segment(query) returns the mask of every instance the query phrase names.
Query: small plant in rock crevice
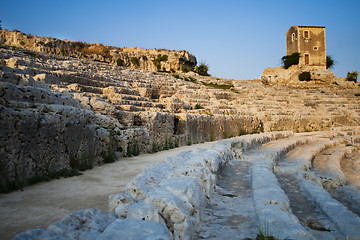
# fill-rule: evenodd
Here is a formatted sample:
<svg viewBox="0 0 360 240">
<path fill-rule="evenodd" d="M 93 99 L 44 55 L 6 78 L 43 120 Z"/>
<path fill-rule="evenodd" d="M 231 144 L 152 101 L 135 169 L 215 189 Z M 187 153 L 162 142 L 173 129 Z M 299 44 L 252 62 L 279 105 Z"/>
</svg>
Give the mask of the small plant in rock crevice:
<svg viewBox="0 0 360 240">
<path fill-rule="evenodd" d="M 195 109 L 204 109 L 204 107 L 199 104 L 196 104 L 195 107 Z"/>
<path fill-rule="evenodd" d="M 172 74 L 173 77 L 178 79 L 182 79 L 182 77 L 181 77 L 177 74 Z"/>
<path fill-rule="evenodd" d="M 127 148 L 126 155 L 127 157 L 138 156 L 140 153 L 140 147 L 138 141 L 133 141 L 135 142 L 129 142 Z"/>
<path fill-rule="evenodd" d="M 155 153 L 161 151 L 161 147 L 157 142 L 153 142 L 152 144 L 151 153 Z"/>
<path fill-rule="evenodd" d="M 36 46 L 43 45 L 44 45 L 44 42 L 42 41 L 40 41 L 36 43 Z"/>
<path fill-rule="evenodd" d="M 116 62 L 117 62 L 117 66 L 124 66 L 124 61 L 122 59 L 118 58 Z"/>
<path fill-rule="evenodd" d="M 165 141 L 164 145 L 163 150 L 167 150 L 172 149 L 174 148 L 174 144 L 171 137 L 167 137 L 166 135 L 165 140 Z"/>
<path fill-rule="evenodd" d="M 217 89 L 228 90 L 230 89 L 231 91 L 233 87 L 234 89 L 234 85 L 232 84 L 220 84 L 211 82 L 209 83 L 201 81 L 202 84 L 206 86 L 212 87 Z"/>
<path fill-rule="evenodd" d="M 112 148 L 111 145 L 109 145 L 107 151 L 103 151 L 101 154 L 102 158 L 103 156 L 104 163 L 110 163 L 115 162 L 116 158 L 115 152 Z"/>
<path fill-rule="evenodd" d="M 138 58 L 134 57 L 132 57 L 131 60 L 132 63 L 137 66 L 140 66 L 140 63 Z"/>
<path fill-rule="evenodd" d="M 239 131 L 238 136 L 241 136 L 249 134 L 246 129 L 242 128 L 240 128 Z"/>
<path fill-rule="evenodd" d="M 188 146 L 192 145 L 192 141 L 190 136 L 188 136 L 187 143 Z"/>
<path fill-rule="evenodd" d="M 184 80 L 190 82 L 195 83 L 199 83 L 196 81 L 198 80 L 192 77 L 184 77 Z"/>
<path fill-rule="evenodd" d="M 272 233 L 270 231 L 269 225 L 267 222 L 265 223 L 263 228 L 258 227 L 258 233 L 255 239 L 256 240 L 278 240 L 278 238 L 274 237 Z"/>
</svg>

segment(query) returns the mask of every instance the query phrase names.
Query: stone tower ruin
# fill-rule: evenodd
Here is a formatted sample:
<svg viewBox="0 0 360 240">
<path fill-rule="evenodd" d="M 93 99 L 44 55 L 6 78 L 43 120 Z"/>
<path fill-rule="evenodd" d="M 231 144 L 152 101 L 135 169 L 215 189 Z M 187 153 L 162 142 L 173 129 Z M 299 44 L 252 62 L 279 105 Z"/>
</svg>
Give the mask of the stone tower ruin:
<svg viewBox="0 0 360 240">
<path fill-rule="evenodd" d="M 293 53 L 300 52 L 299 67 L 307 65 L 316 67 L 318 69 L 326 69 L 326 50 L 325 31 L 325 27 L 321 26 L 291 26 L 286 34 L 286 41 L 287 55 L 291 55 Z"/>
</svg>

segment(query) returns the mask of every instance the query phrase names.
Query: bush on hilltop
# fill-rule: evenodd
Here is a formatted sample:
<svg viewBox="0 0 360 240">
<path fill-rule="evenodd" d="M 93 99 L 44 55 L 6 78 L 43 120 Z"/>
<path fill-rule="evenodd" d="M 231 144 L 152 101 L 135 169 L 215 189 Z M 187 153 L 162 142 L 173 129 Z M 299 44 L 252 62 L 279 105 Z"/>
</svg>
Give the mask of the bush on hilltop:
<svg viewBox="0 0 360 240">
<path fill-rule="evenodd" d="M 296 52 L 290 55 L 283 56 L 281 59 L 284 68 L 287 69 L 291 66 L 294 65 L 298 65 L 299 63 L 300 53 Z"/>
<path fill-rule="evenodd" d="M 359 73 L 358 71 L 351 71 L 353 72 L 348 72 L 347 75 L 346 80 L 348 81 L 352 81 L 356 83 L 357 82 L 357 78 Z"/>
<path fill-rule="evenodd" d="M 333 68 L 335 64 L 334 58 L 333 60 L 331 56 L 326 56 L 326 68 L 329 69 Z"/>
<path fill-rule="evenodd" d="M 199 62 L 201 63 L 197 66 L 195 66 L 194 71 L 195 72 L 202 76 L 209 76 L 208 72 L 209 68 L 209 66 L 204 62 Z"/>
</svg>

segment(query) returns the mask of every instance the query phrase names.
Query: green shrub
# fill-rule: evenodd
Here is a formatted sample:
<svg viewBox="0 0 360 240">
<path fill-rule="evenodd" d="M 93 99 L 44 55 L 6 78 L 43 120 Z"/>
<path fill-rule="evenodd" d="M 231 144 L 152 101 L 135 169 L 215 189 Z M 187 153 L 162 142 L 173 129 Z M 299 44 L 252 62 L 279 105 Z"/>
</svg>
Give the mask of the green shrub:
<svg viewBox="0 0 360 240">
<path fill-rule="evenodd" d="M 186 66 L 182 66 L 181 69 L 182 72 L 187 73 L 190 71 L 188 67 Z"/>
<path fill-rule="evenodd" d="M 65 49 L 61 49 L 60 51 L 62 56 L 65 56 L 66 54 L 66 50 Z"/>
<path fill-rule="evenodd" d="M 127 149 L 126 155 L 127 157 L 138 156 L 140 153 L 140 149 L 139 145 L 137 141 L 135 141 L 133 142 L 128 144 Z"/>
<path fill-rule="evenodd" d="M 235 86 L 232 84 L 223 84 L 211 83 L 213 82 L 208 83 L 201 81 L 202 84 L 206 86 L 213 87 L 213 88 L 227 90 L 232 88 Z"/>
<path fill-rule="evenodd" d="M 300 53 L 296 52 L 290 55 L 283 56 L 281 60 L 283 64 L 283 66 L 286 70 L 287 69 L 291 66 L 294 65 L 298 65 L 299 63 Z"/>
<path fill-rule="evenodd" d="M 91 158 L 85 153 L 81 153 L 76 157 L 78 158 L 72 157 L 71 156 L 70 160 L 69 164 L 72 169 L 80 171 L 84 171 L 92 168 Z"/>
<path fill-rule="evenodd" d="M 199 83 L 196 81 L 198 80 L 192 77 L 184 77 L 184 80 L 187 81 L 195 83 Z"/>
<path fill-rule="evenodd" d="M 240 127 L 238 136 L 241 136 L 249 134 L 248 133 L 246 129 L 242 128 L 241 129 Z"/>
<path fill-rule="evenodd" d="M 163 149 L 166 150 L 172 149 L 174 148 L 174 144 L 171 137 L 167 137 L 166 135 L 165 140 L 165 141 Z"/>
<path fill-rule="evenodd" d="M 24 46 L 26 44 L 22 41 L 20 41 L 20 45 Z"/>
<path fill-rule="evenodd" d="M 201 63 L 197 66 L 195 66 L 194 71 L 195 72 L 202 76 L 209 76 L 208 72 L 209 68 L 209 66 L 204 62 L 199 62 Z"/>
<path fill-rule="evenodd" d="M 142 59 L 145 61 L 149 59 L 144 55 L 143 54 Z"/>
<path fill-rule="evenodd" d="M 353 96 L 360 96 L 360 93 L 357 93 Z"/>
<path fill-rule="evenodd" d="M 155 142 L 153 142 L 152 145 L 151 153 L 155 153 L 161 150 L 161 147 L 159 146 L 160 145 Z"/>
<path fill-rule="evenodd" d="M 122 59 L 118 58 L 116 62 L 117 62 L 117 66 L 124 66 L 124 61 Z"/>
<path fill-rule="evenodd" d="M 233 134 L 231 132 L 225 131 L 222 133 L 223 139 L 226 139 L 234 137 L 233 136 Z"/>
<path fill-rule="evenodd" d="M 190 82 L 197 83 L 197 79 L 193 78 L 194 77 L 189 77 Z"/>
<path fill-rule="evenodd" d="M 333 68 L 335 64 L 335 62 L 332 58 L 331 56 L 326 56 L 326 68 L 329 69 Z"/>
<path fill-rule="evenodd" d="M 44 45 L 44 42 L 40 41 L 36 43 L 36 46 L 43 45 Z"/>
<path fill-rule="evenodd" d="M 157 69 L 157 71 L 160 71 L 161 69 L 161 65 L 159 64 L 160 65 L 156 65 Z"/>
<path fill-rule="evenodd" d="M 154 65 L 157 67 L 157 71 L 160 71 L 161 69 L 161 62 L 163 61 L 167 61 L 168 59 L 168 55 L 164 55 L 158 54 L 157 58 L 153 60 Z"/>
<path fill-rule="evenodd" d="M 140 66 L 140 63 L 138 58 L 134 57 L 132 57 L 131 60 L 132 63 L 137 66 Z"/>
<path fill-rule="evenodd" d="M 190 136 L 188 136 L 187 143 L 188 146 L 192 145 L 192 141 Z"/>
<path fill-rule="evenodd" d="M 109 146 L 107 150 L 108 151 L 102 151 L 101 155 L 102 155 L 104 162 L 105 163 L 110 163 L 115 162 L 116 158 L 116 157 L 115 153 L 110 145 Z"/>
<path fill-rule="evenodd" d="M 180 139 L 176 138 L 175 139 L 174 147 L 177 148 L 179 147 L 179 140 Z"/>
<path fill-rule="evenodd" d="M 204 107 L 199 104 L 196 104 L 195 107 L 195 109 L 204 109 Z"/>
<path fill-rule="evenodd" d="M 160 61 L 167 61 L 168 59 L 168 55 L 163 55 L 159 54 L 158 57 Z"/>
<path fill-rule="evenodd" d="M 298 77 L 300 81 L 310 81 L 311 79 L 311 77 L 310 72 L 306 71 L 301 73 L 300 73 Z"/>
<path fill-rule="evenodd" d="M 358 71 L 351 71 L 353 72 L 348 72 L 347 75 L 346 80 L 348 81 L 352 81 L 356 83 L 357 82 L 357 78 L 359 73 Z"/>
<path fill-rule="evenodd" d="M 172 74 L 173 77 L 179 79 L 183 79 L 177 74 Z"/>
</svg>

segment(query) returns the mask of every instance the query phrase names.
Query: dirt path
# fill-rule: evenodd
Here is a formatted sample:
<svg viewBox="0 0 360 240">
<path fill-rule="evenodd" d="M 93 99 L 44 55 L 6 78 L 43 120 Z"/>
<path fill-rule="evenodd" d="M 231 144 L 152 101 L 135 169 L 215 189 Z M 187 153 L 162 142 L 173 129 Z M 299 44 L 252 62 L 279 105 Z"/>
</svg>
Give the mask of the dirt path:
<svg viewBox="0 0 360 240">
<path fill-rule="evenodd" d="M 7 194 L 0 194 L 0 239 L 10 239 L 19 233 L 31 228 L 45 228 L 53 222 L 59 220 L 67 214 L 80 209 L 95 207 L 105 211 L 107 210 L 108 202 L 108 195 L 121 192 L 124 185 L 133 177 L 139 173 L 147 166 L 153 163 L 162 161 L 167 157 L 173 156 L 181 152 L 197 148 L 210 148 L 214 142 L 182 147 L 153 154 L 146 154 L 130 158 L 124 158 L 114 163 L 105 165 L 83 172 L 83 175 L 70 178 L 64 178 L 42 183 L 27 187 L 22 191 L 18 191 Z"/>
</svg>

